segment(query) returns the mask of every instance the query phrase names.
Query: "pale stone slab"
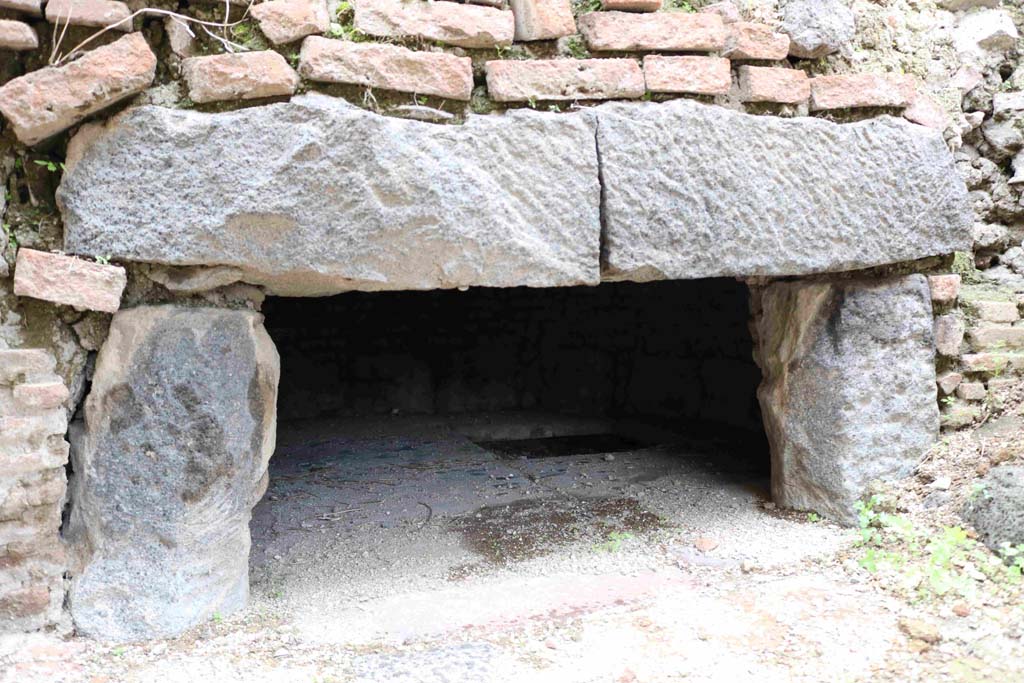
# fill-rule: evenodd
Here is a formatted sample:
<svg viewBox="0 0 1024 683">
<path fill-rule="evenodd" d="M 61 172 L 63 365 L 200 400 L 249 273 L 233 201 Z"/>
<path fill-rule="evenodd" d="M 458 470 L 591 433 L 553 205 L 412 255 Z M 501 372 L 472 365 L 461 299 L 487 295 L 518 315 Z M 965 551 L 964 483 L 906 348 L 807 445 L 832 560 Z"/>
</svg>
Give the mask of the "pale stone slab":
<svg viewBox="0 0 1024 683">
<path fill-rule="evenodd" d="M 218 614 L 227 614 L 244 606 L 248 596 L 249 522 L 252 508 L 265 491 L 267 465 L 275 445 L 278 355 L 259 315 L 250 311 L 165 306 L 136 307 L 117 314 L 97 359 L 92 388 L 85 405 L 85 429 L 72 454 L 75 470 L 73 504 L 65 536 L 76 558 L 67 600 L 78 633 L 119 642 L 173 636 Z"/>
<path fill-rule="evenodd" d="M 744 275 L 795 275 L 818 272 L 851 270 L 970 249 L 973 218 L 966 190 L 940 134 L 892 117 L 842 125 L 808 117 L 789 119 L 749 115 L 684 99 L 661 104 L 605 104 L 590 112 L 599 119 L 598 142 L 602 161 L 604 238 L 602 254 L 605 279 L 644 280 Z"/>
<path fill-rule="evenodd" d="M 253 5 L 250 11 L 258 23 L 261 30 L 273 44 L 278 45 L 290 43 L 310 35 L 323 33 L 330 27 L 330 17 L 325 0 L 274 0 Z"/>
<path fill-rule="evenodd" d="M 377 115 L 328 96 L 306 95 L 285 103 L 214 114 L 147 106 L 127 111 L 97 136 L 65 174 L 58 192 L 68 251 L 111 254 L 118 259 L 178 265 L 215 265 L 240 267 L 249 282 L 268 284 L 272 292 L 309 295 L 355 290 L 431 289 L 470 286 L 558 286 L 597 283 L 600 224 L 598 170 L 592 123 L 581 115 L 525 111 L 499 116 L 470 116 L 462 126 L 442 126 Z"/>
<path fill-rule="evenodd" d="M 254 99 L 292 95 L 300 81 L 299 76 L 279 53 L 269 50 L 263 51 L 193 57 L 182 61 L 182 73 L 188 85 L 189 98 L 198 103 L 244 99 Z"/>
<path fill-rule="evenodd" d="M 128 32 L 132 31 L 132 22 L 128 19 L 132 13 L 127 4 L 114 0 L 48 0 L 45 9 L 45 16 L 49 23 L 64 25 L 68 24 L 78 26 L 101 27 L 113 26 L 117 30 Z"/>
<path fill-rule="evenodd" d="M 643 14 L 620 12 L 591 12 L 580 17 L 577 22 L 579 30 L 585 39 L 589 48 L 595 51 L 677 50 L 696 51 L 718 51 L 724 49 L 726 38 L 726 29 L 720 15 L 711 13 L 692 14 L 680 12 L 662 12 Z"/>
<path fill-rule="evenodd" d="M 358 43 L 311 36 L 304 41 L 300 52 L 299 73 L 304 77 L 314 81 L 351 84 L 465 101 L 470 99 L 473 87 L 472 62 L 470 58 L 441 53 L 415 51 L 399 46 L 371 43 Z"/>
<path fill-rule="evenodd" d="M 24 22 L 0 19 L 0 50 L 25 51 L 37 49 L 39 45 L 38 36 L 33 28 Z"/>
<path fill-rule="evenodd" d="M 487 62 L 485 66 L 489 94 L 495 101 L 508 102 L 542 100 L 563 101 L 618 98 L 627 99 L 643 97 L 645 90 L 644 74 L 634 59 L 588 59 L 582 60 L 561 59 L 557 60 L 497 60 Z"/>
<path fill-rule="evenodd" d="M 647 90 L 659 93 L 682 93 L 708 95 L 724 95 L 729 93 L 732 83 L 730 61 L 724 58 L 697 56 L 672 56 L 646 55 L 643 61 L 643 69 Z"/>
<path fill-rule="evenodd" d="M 120 299 L 126 284 L 126 273 L 122 267 L 91 262 L 68 256 L 23 248 L 18 251 L 15 269 L 14 290 L 16 295 L 36 298 L 85 310 L 94 310 L 113 313 L 120 309 Z"/>
<path fill-rule="evenodd" d="M 900 108 L 908 106 L 914 95 L 914 85 L 908 77 L 898 75 L 864 74 L 844 74 L 846 75 L 819 76 L 810 80 L 811 90 L 810 106 L 812 110 L 828 110 L 867 107 L 887 107 Z"/>
<path fill-rule="evenodd" d="M 736 22 L 728 25 L 728 34 L 722 56 L 739 60 L 780 60 L 785 59 L 789 52 L 790 40 L 787 35 L 775 32 L 770 26 L 753 22 Z"/>
<path fill-rule="evenodd" d="M 369 35 L 388 38 L 417 37 L 467 48 L 488 48 L 511 45 L 515 31 L 515 20 L 512 12 L 489 7 L 449 2 L 442 0 L 428 2 L 423 0 L 356 0 L 354 26 L 358 30 Z"/>
<path fill-rule="evenodd" d="M 64 66 L 42 68 L 10 81 L 0 88 L 0 109 L 21 142 L 30 145 L 41 141 L 73 125 L 92 113 L 142 91 L 149 86 L 155 76 L 156 58 L 141 33 L 133 33 L 89 52 L 79 59 Z"/>
<path fill-rule="evenodd" d="M 522 41 L 549 40 L 576 33 L 576 25 L 569 0 L 510 0 L 510 6 L 514 14 L 515 26 L 515 40 Z"/>
<path fill-rule="evenodd" d="M 912 473 L 921 457 L 938 436 L 939 417 L 936 399 L 931 307 L 926 277 L 913 275 L 889 280 L 854 280 L 831 283 L 792 282 L 771 284 L 761 295 L 762 313 L 757 322 L 760 360 L 764 378 L 758 393 L 772 455 L 772 499 L 782 507 L 816 511 L 837 522 L 852 524 L 858 519 L 853 505 L 877 482 L 895 481 Z"/>
<path fill-rule="evenodd" d="M 810 95 L 810 80 L 802 70 L 770 67 L 742 66 L 738 69 L 740 96 L 743 102 L 762 102 L 786 104 L 799 104 L 807 101 Z"/>
</svg>

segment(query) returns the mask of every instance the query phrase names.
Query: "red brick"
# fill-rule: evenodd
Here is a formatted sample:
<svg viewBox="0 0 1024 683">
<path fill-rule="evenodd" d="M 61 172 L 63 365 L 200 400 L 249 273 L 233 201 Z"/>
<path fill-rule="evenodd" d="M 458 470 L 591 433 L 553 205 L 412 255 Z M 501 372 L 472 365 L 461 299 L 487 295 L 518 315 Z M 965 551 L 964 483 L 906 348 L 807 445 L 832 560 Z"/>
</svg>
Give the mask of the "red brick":
<svg viewBox="0 0 1024 683">
<path fill-rule="evenodd" d="M 752 22 L 736 22 L 729 25 L 725 48 L 721 56 L 742 60 L 782 60 L 788 56 L 790 40 L 787 35 L 774 32 L 770 26 Z"/>
<path fill-rule="evenodd" d="M 188 85 L 190 99 L 198 103 L 287 96 L 293 94 L 300 81 L 299 76 L 279 53 L 269 50 L 261 51 L 193 57 L 182 61 L 182 72 Z"/>
<path fill-rule="evenodd" d="M 647 89 L 659 93 L 683 93 L 709 95 L 724 95 L 730 91 L 732 81 L 731 77 L 730 60 L 722 58 L 699 56 L 671 56 L 649 55 L 642 60 Z"/>
<path fill-rule="evenodd" d="M 576 33 L 576 25 L 569 0 L 510 0 L 510 5 L 514 15 L 515 33 L 515 40 L 524 41 L 532 41 L 558 38 Z"/>
<path fill-rule="evenodd" d="M 942 275 L 929 276 L 928 280 L 931 292 L 931 298 L 934 303 L 947 304 L 954 302 L 957 298 L 959 293 L 961 282 L 961 276 L 957 274 L 944 274 Z"/>
<path fill-rule="evenodd" d="M 132 31 L 132 23 L 128 18 L 132 13 L 127 4 L 114 0 L 48 0 L 45 9 L 46 20 L 53 24 L 95 27 L 105 27 L 116 24 L 115 29 L 128 32 Z"/>
<path fill-rule="evenodd" d="M 790 104 L 798 104 L 806 101 L 810 94 L 809 80 L 802 70 L 768 67 L 742 66 L 738 69 L 741 98 L 744 102 L 764 102 Z"/>
<path fill-rule="evenodd" d="M 27 296 L 77 308 L 114 313 L 119 309 L 121 296 L 126 284 L 125 270 L 121 267 L 90 262 L 68 256 L 22 248 L 18 252 L 15 270 L 14 291 L 17 296 Z"/>
<path fill-rule="evenodd" d="M 592 12 L 579 17 L 578 26 L 590 49 L 596 51 L 669 50 L 708 51 L 719 51 L 725 47 L 726 30 L 721 17 L 716 14 L 694 14 L 679 12 L 661 12 L 646 14 L 635 14 L 620 12 Z"/>
<path fill-rule="evenodd" d="M 388 38 L 415 37 L 468 48 L 487 48 L 510 45 L 514 39 L 515 25 L 513 13 L 489 7 L 443 1 L 428 2 L 421 0 L 359 0 L 355 5 L 354 27 L 367 35 Z"/>
<path fill-rule="evenodd" d="M 913 84 L 905 76 L 868 74 L 849 74 L 847 75 L 821 76 L 811 79 L 811 110 L 817 111 L 866 107 L 907 107 L 913 95 Z"/>
<path fill-rule="evenodd" d="M 494 100 L 506 102 L 541 100 L 574 100 L 628 98 L 640 98 L 645 92 L 644 77 L 639 65 L 632 59 L 591 59 L 581 60 L 561 59 L 557 60 L 497 60 L 487 62 L 485 66 L 489 93 Z"/>
<path fill-rule="evenodd" d="M 291 43 L 309 35 L 326 32 L 330 25 L 330 17 L 325 0 L 274 0 L 253 5 L 249 11 L 256 20 L 265 36 L 275 45 Z"/>
</svg>

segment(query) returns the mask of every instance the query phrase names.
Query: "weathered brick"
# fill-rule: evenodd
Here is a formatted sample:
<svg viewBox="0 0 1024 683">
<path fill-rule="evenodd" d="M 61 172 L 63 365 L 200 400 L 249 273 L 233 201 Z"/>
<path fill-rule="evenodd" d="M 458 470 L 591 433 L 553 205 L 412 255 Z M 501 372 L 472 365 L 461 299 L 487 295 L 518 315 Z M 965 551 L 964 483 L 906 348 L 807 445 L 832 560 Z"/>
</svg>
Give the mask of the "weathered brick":
<svg viewBox="0 0 1024 683">
<path fill-rule="evenodd" d="M 671 56 L 649 55 L 644 57 L 643 66 L 647 89 L 659 93 L 684 93 L 708 95 L 723 95 L 729 93 L 732 83 L 730 61 L 723 58 L 699 56 Z"/>
<path fill-rule="evenodd" d="M 29 473 L 65 467 L 68 459 L 69 447 L 64 439 L 47 441 L 21 452 L 4 446 L 0 436 L 0 471 L 4 472 L 5 476 L 11 476 L 22 473 Z M 25 434 L 31 431 L 27 428 L 20 430 L 14 437 L 26 440 L 38 440 L 38 435 Z M 16 418 L 0 417 L 0 426 L 9 425 L 18 420 L 24 421 L 26 418 Z M 53 412 L 63 414 L 63 410 Z"/>
<path fill-rule="evenodd" d="M 819 76 L 811 79 L 811 109 L 815 111 L 867 107 L 905 107 L 909 104 L 913 94 L 913 83 L 904 76 L 869 74 L 847 74 L 845 75 Z"/>
<path fill-rule="evenodd" d="M 113 26 L 117 30 L 128 32 L 132 30 L 132 23 L 128 18 L 132 13 L 127 4 L 114 0 L 48 0 L 45 9 L 45 15 L 48 22 L 53 24 L 96 27 L 102 27 Z"/>
<path fill-rule="evenodd" d="M 662 5 L 662 0 L 602 0 L 601 4 L 602 10 L 609 11 L 648 12 L 655 12 L 661 9 Z"/>
<path fill-rule="evenodd" d="M 950 118 L 945 109 L 926 93 L 916 90 L 912 95 L 909 104 L 903 113 L 904 118 L 912 122 L 943 132 L 950 122 Z"/>
<path fill-rule="evenodd" d="M 330 27 L 330 17 L 325 0 L 274 0 L 251 6 L 250 12 L 259 25 L 260 29 L 269 40 L 276 45 L 291 43 L 307 36 L 324 32 Z"/>
<path fill-rule="evenodd" d="M 26 376 L 30 377 L 35 375 L 52 373 L 55 367 L 55 360 L 54 356 L 41 349 L 0 349 L 0 384 L 10 384 L 14 382 L 23 381 Z"/>
<path fill-rule="evenodd" d="M 645 89 L 643 73 L 634 59 L 591 59 L 579 60 L 561 59 L 557 60 L 497 60 L 487 62 L 485 66 L 489 94 L 497 101 L 509 102 L 537 100 L 581 100 L 592 99 L 637 98 L 643 96 Z"/>
<path fill-rule="evenodd" d="M 965 327 L 962 319 L 957 314 L 947 314 L 934 318 L 934 331 L 936 350 L 939 354 L 950 357 L 959 355 L 960 349 L 964 336 Z"/>
<path fill-rule="evenodd" d="M 551 39 L 576 34 L 576 25 L 569 0 L 510 0 L 510 6 L 514 14 L 515 32 L 515 40 L 528 41 Z"/>
<path fill-rule="evenodd" d="M 180 58 L 185 58 L 194 56 L 197 51 L 198 46 L 198 42 L 193 34 L 184 23 L 171 17 L 167 17 L 164 21 L 164 29 L 171 52 Z"/>
<path fill-rule="evenodd" d="M 14 387 L 13 394 L 15 401 L 25 408 L 38 409 L 46 409 L 59 407 L 68 398 L 69 392 L 63 382 L 59 381 L 20 384 Z"/>
<path fill-rule="evenodd" d="M 968 332 L 967 336 L 973 350 L 978 351 L 993 351 L 1002 349 L 1019 350 L 1024 349 L 1024 327 L 1003 325 L 991 323 L 983 323 L 973 328 Z"/>
<path fill-rule="evenodd" d="M 27 249 L 18 250 L 15 270 L 14 291 L 17 296 L 27 296 L 81 309 L 94 310 L 113 313 L 120 309 L 120 298 L 126 284 L 125 270 L 121 267 L 90 262 L 68 256 Z"/>
<path fill-rule="evenodd" d="M 965 307 L 972 311 L 978 318 L 984 321 L 1000 323 L 1008 323 L 1017 321 L 1020 318 L 1016 302 L 1014 301 L 1007 301 L 985 300 L 974 299 L 964 303 Z"/>
<path fill-rule="evenodd" d="M 986 395 L 986 389 L 984 384 L 980 382 L 964 382 L 959 385 L 956 390 L 957 397 L 964 400 L 983 400 Z"/>
<path fill-rule="evenodd" d="M 38 36 L 32 27 L 25 23 L 18 21 L 0 19 L 0 50 L 23 51 L 37 49 L 39 44 Z"/>
<path fill-rule="evenodd" d="M 19 140 L 25 144 L 35 144 L 77 123 L 90 114 L 144 90 L 153 81 L 157 60 L 141 33 L 132 33 L 108 45 L 94 49 L 79 59 L 63 66 L 42 68 L 10 81 L 0 88 L 0 111 L 8 120 Z"/>
<path fill-rule="evenodd" d="M 942 428 L 957 429 L 970 425 L 981 416 L 982 409 L 980 405 L 956 404 L 942 411 L 940 418 Z"/>
<path fill-rule="evenodd" d="M 931 275 L 928 279 L 933 303 L 944 304 L 949 304 L 954 302 L 958 298 L 961 282 L 961 276 L 957 274 Z"/>
<path fill-rule="evenodd" d="M 1024 354 L 1007 352 L 1003 353 L 984 352 L 962 355 L 961 360 L 966 370 L 973 372 L 987 372 L 991 373 L 1018 372 L 1024 368 Z"/>
<path fill-rule="evenodd" d="M 511 45 L 515 31 L 515 20 L 512 12 L 489 7 L 444 1 L 428 2 L 421 0 L 360 0 L 356 3 L 354 25 L 356 29 L 369 35 L 388 38 L 417 37 L 467 48 L 486 48 Z"/>
<path fill-rule="evenodd" d="M 809 79 L 803 71 L 792 69 L 769 67 L 741 66 L 738 70 L 741 99 L 745 102 L 766 102 L 788 104 L 797 104 L 805 102 L 810 94 Z"/>
<path fill-rule="evenodd" d="M 269 50 L 262 51 L 193 57 L 182 61 L 182 72 L 188 85 L 190 99 L 199 103 L 245 99 L 254 99 L 292 95 L 300 81 L 299 76 L 279 53 Z"/>
<path fill-rule="evenodd" d="M 947 395 L 952 394 L 963 380 L 963 374 L 956 372 L 947 371 L 937 377 L 937 384 L 940 391 L 943 395 Z"/>
<path fill-rule="evenodd" d="M 346 83 L 424 95 L 431 95 L 458 100 L 469 101 L 473 86 L 472 65 L 470 58 L 437 52 L 418 52 L 399 46 L 334 40 L 312 36 L 305 39 L 300 54 L 299 73 L 310 80 L 334 83 Z"/>
<path fill-rule="evenodd" d="M 721 55 L 732 59 L 749 60 L 781 60 L 787 57 L 789 50 L 790 40 L 787 35 L 775 32 L 770 26 L 752 22 L 736 22 L 729 25 L 725 47 Z"/>
<path fill-rule="evenodd" d="M 26 587 L 20 587 L 0 593 L 0 621 L 5 619 L 9 620 L 22 619 L 26 617 L 43 613 L 48 609 L 50 602 L 49 589 L 44 585 L 33 585 Z"/>
<path fill-rule="evenodd" d="M 16 11 L 34 16 L 43 16 L 43 0 L 0 0 L 0 9 L 7 9 Z"/>
<path fill-rule="evenodd" d="M 726 29 L 721 17 L 716 14 L 694 14 L 679 12 L 661 12 L 646 14 L 636 14 L 620 12 L 591 12 L 580 17 L 578 21 L 579 30 L 591 50 L 598 51 L 664 50 L 719 51 L 725 47 Z"/>
</svg>

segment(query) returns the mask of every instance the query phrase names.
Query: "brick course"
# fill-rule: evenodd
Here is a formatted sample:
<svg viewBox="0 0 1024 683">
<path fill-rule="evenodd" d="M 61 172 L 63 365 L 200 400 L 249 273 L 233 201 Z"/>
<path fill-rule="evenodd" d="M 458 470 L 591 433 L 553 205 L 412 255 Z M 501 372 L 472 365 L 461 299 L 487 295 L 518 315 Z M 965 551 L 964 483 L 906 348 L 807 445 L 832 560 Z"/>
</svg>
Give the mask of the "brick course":
<svg viewBox="0 0 1024 683">
<path fill-rule="evenodd" d="M 725 47 L 726 29 L 720 16 L 716 14 L 691 14 L 679 12 L 661 12 L 646 14 L 636 14 L 621 12 L 591 12 L 578 18 L 578 28 L 592 51 L 670 50 L 711 52 L 721 50 Z"/>
</svg>

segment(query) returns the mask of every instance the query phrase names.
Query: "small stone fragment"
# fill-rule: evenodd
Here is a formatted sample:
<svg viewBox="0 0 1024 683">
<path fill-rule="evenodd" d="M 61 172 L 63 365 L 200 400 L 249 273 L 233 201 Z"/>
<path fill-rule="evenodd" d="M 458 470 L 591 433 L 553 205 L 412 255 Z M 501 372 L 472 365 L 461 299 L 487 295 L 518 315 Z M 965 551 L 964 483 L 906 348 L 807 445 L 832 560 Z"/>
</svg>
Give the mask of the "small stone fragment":
<svg viewBox="0 0 1024 683">
<path fill-rule="evenodd" d="M 952 357 L 959 355 L 961 345 L 963 341 L 965 329 L 963 321 L 958 315 L 952 313 L 936 317 L 934 321 L 935 349 L 941 355 Z"/>
<path fill-rule="evenodd" d="M 244 99 L 253 99 L 292 95 L 300 81 L 299 76 L 279 53 L 269 50 L 263 51 L 213 55 L 188 58 L 182 62 L 182 73 L 188 85 L 189 97 L 197 103 Z"/>
<path fill-rule="evenodd" d="M 732 83 L 730 61 L 723 58 L 699 56 L 673 56 L 647 55 L 642 62 L 647 89 L 657 93 L 683 93 L 709 95 L 724 95 L 729 93 Z"/>
<path fill-rule="evenodd" d="M 510 45 L 513 41 L 515 30 L 515 20 L 512 12 L 488 7 L 443 1 L 429 2 L 421 0 L 360 0 L 355 5 L 354 27 L 367 35 L 388 38 L 415 37 L 468 48 L 490 48 Z"/>
<path fill-rule="evenodd" d="M 787 35 L 775 32 L 770 26 L 753 22 L 736 22 L 729 25 L 725 47 L 722 53 L 723 57 L 742 60 L 780 60 L 785 59 L 789 52 L 790 39 Z"/>
<path fill-rule="evenodd" d="M 326 32 L 330 26 L 330 18 L 325 0 L 274 0 L 251 6 L 250 12 L 259 25 L 260 29 L 273 44 L 278 45 L 290 43 L 310 35 Z"/>
<path fill-rule="evenodd" d="M 601 4 L 602 10 L 609 11 L 648 12 L 655 12 L 661 9 L 662 5 L 662 0 L 602 0 Z"/>
<path fill-rule="evenodd" d="M 907 636 L 930 644 L 934 644 L 941 641 L 941 634 L 937 627 L 930 623 L 919 619 L 907 618 L 901 618 L 898 623 L 900 630 L 904 632 Z"/>
<path fill-rule="evenodd" d="M 952 606 L 952 610 L 955 615 L 959 617 L 964 617 L 968 616 L 971 612 L 970 606 L 963 602 L 958 602 Z"/>
<path fill-rule="evenodd" d="M 954 302 L 958 298 L 961 282 L 961 276 L 958 274 L 944 274 L 942 275 L 929 276 L 928 280 L 931 293 L 931 298 L 934 303 L 941 304 L 949 304 Z"/>
<path fill-rule="evenodd" d="M 704 6 L 699 11 L 703 13 L 712 13 L 717 14 L 722 17 L 723 22 L 728 25 L 740 21 L 742 17 L 736 5 L 732 2 L 727 1 L 723 1 Z"/>
<path fill-rule="evenodd" d="M 644 74 L 634 59 L 591 59 L 581 60 L 559 59 L 555 60 L 496 60 L 487 62 L 485 66 L 487 78 L 488 91 L 493 99 L 503 102 L 541 100 L 569 101 L 574 100 L 624 98 L 640 98 L 645 93 Z"/>
<path fill-rule="evenodd" d="M 120 309 L 120 298 L 126 284 L 126 274 L 122 267 L 95 263 L 68 256 L 22 248 L 18 252 L 15 270 L 14 291 L 17 296 L 27 296 L 81 309 L 102 311 L 113 313 Z"/>
<path fill-rule="evenodd" d="M 949 123 L 949 117 L 946 111 L 929 95 L 916 89 L 912 94 L 909 104 L 903 113 L 904 118 L 912 122 L 943 132 Z"/>
<path fill-rule="evenodd" d="M 37 49 L 39 44 L 38 36 L 33 28 L 27 24 L 19 21 L 0 19 L 0 50 L 24 51 Z"/>
<path fill-rule="evenodd" d="M 810 95 L 810 81 L 802 70 L 770 67 L 740 66 L 739 71 L 740 96 L 743 102 L 765 102 L 789 104 L 797 104 L 807 101 Z"/>
<path fill-rule="evenodd" d="M 149 86 L 155 76 L 156 58 L 141 33 L 132 33 L 108 45 L 94 49 L 79 59 L 63 66 L 42 68 L 10 81 L 0 88 L 0 110 L 7 119 L 19 140 L 28 146 L 37 143 L 73 125 L 90 114 L 137 93 Z"/>
<path fill-rule="evenodd" d="M 948 395 L 952 394 L 963 380 L 963 374 L 956 372 L 948 371 L 937 377 L 937 384 L 940 391 L 943 395 Z"/>
<path fill-rule="evenodd" d="M 472 63 L 470 58 L 441 53 L 414 51 L 400 46 L 372 43 L 357 43 L 310 36 L 303 43 L 300 54 L 299 73 L 313 81 L 353 84 L 465 101 L 470 99 L 473 87 Z"/>
<path fill-rule="evenodd" d="M 128 32 L 132 31 L 132 23 L 129 18 L 132 12 L 127 4 L 114 0 L 47 0 L 45 11 L 45 15 L 48 22 L 54 24 L 97 27 L 104 27 L 113 26 L 117 30 Z"/>
<path fill-rule="evenodd" d="M 847 74 L 845 75 L 821 76 L 811 79 L 811 110 L 815 111 L 867 107 L 905 107 L 910 103 L 913 93 L 913 85 L 907 78 L 900 76 L 869 74 Z"/>
<path fill-rule="evenodd" d="M 713 538 L 701 536 L 694 541 L 694 547 L 701 552 L 710 552 L 714 550 L 719 546 L 719 542 Z"/>
<path fill-rule="evenodd" d="M 782 21 L 780 30 L 790 36 L 789 54 L 801 58 L 815 59 L 837 52 L 852 40 L 856 31 L 854 14 L 842 0 L 789 0 L 781 7 Z"/>
<path fill-rule="evenodd" d="M 589 48 L 595 51 L 677 50 L 696 51 L 721 51 L 725 46 L 726 30 L 720 15 L 707 13 L 659 12 L 647 14 L 637 14 L 621 12 L 591 12 L 580 17 L 577 22 L 579 30 L 585 39 Z"/>
<path fill-rule="evenodd" d="M 576 33 L 576 26 L 569 0 L 509 0 L 514 17 L 515 32 L 514 39 L 520 41 L 530 41 L 552 39 L 570 35 Z"/>
<path fill-rule="evenodd" d="M 164 28 L 172 53 L 180 58 L 185 58 L 193 56 L 196 51 L 197 41 L 186 24 L 169 16 L 164 22 Z"/>
<path fill-rule="evenodd" d="M 959 385 L 956 390 L 956 394 L 958 398 L 965 400 L 975 401 L 984 399 L 986 395 L 986 389 L 984 384 L 980 382 L 964 382 Z"/>
</svg>

